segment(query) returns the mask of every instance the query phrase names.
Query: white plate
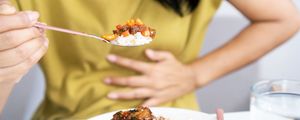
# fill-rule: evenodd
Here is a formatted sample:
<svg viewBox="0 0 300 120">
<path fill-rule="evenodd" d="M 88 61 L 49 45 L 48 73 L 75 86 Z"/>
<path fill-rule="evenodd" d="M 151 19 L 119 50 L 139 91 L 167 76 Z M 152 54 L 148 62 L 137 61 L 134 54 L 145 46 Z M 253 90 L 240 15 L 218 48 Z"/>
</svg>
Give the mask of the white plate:
<svg viewBox="0 0 300 120">
<path fill-rule="evenodd" d="M 211 115 L 204 113 L 196 111 L 184 109 L 175 108 L 157 107 L 153 107 L 149 109 L 153 112 L 154 116 L 161 116 L 166 118 L 169 120 L 216 120 L 216 117 L 213 115 Z M 89 120 L 111 120 L 113 116 L 117 111 L 113 111 L 115 112 L 112 112 L 104 114 L 90 118 Z"/>
</svg>

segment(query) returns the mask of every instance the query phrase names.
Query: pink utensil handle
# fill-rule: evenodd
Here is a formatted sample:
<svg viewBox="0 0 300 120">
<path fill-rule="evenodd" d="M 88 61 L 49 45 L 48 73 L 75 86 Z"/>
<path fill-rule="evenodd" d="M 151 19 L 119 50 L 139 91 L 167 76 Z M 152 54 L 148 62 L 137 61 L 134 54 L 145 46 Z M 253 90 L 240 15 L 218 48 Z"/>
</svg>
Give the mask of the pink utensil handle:
<svg viewBox="0 0 300 120">
<path fill-rule="evenodd" d="M 108 42 L 108 41 L 102 38 L 95 35 L 85 33 L 71 30 L 66 29 L 62 28 L 54 27 L 53 26 L 49 26 L 45 24 L 39 22 L 34 25 L 36 27 L 45 29 L 50 30 L 57 31 L 70 34 L 83 36 L 93 38 L 104 41 L 104 42 Z"/>
</svg>

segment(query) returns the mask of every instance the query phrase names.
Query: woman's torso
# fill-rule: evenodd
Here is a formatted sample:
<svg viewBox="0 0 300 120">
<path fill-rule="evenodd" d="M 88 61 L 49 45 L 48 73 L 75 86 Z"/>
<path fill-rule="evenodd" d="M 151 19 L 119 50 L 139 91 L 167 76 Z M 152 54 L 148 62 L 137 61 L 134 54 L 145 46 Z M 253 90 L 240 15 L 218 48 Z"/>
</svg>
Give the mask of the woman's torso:
<svg viewBox="0 0 300 120">
<path fill-rule="evenodd" d="M 113 90 L 124 89 L 121 87 L 108 86 L 102 83 L 104 78 L 110 76 L 127 76 L 139 74 L 131 70 L 113 65 L 106 61 L 105 57 L 109 54 L 115 54 L 133 59 L 144 61 L 148 61 L 144 55 L 144 50 L 148 48 L 156 50 L 164 50 L 169 51 L 175 55 L 177 59 L 184 63 L 188 63 L 194 60 L 197 56 L 203 41 L 205 31 L 212 17 L 221 0 L 202 0 L 201 6 L 199 6 L 194 13 L 183 17 L 178 16 L 175 12 L 165 8 L 154 0 L 53 0 L 16 0 L 21 10 L 36 10 L 40 12 L 41 16 L 40 21 L 44 22 L 51 25 L 100 35 L 107 33 L 111 33 L 115 25 L 122 23 L 131 18 L 139 18 L 146 24 L 157 30 L 157 36 L 151 44 L 139 47 L 123 47 L 113 46 L 93 39 L 61 33 L 51 31 L 47 31 L 47 35 L 50 41 L 49 50 L 41 62 L 41 66 L 45 74 L 46 80 L 46 95 L 34 118 L 35 119 L 82 118 L 88 117 L 114 110 L 134 107 L 142 102 L 141 100 L 132 100 L 128 101 L 112 100 L 106 98 L 106 94 Z M 194 94 L 190 94 L 168 103 L 161 106 L 170 106 L 196 109 L 198 108 Z"/>
</svg>

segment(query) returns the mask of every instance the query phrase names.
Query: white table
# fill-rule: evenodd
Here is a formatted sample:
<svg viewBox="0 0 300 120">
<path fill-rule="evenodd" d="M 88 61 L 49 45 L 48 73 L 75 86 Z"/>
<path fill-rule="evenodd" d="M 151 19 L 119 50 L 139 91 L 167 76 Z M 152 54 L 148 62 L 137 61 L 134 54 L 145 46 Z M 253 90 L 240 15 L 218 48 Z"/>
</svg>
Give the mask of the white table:
<svg viewBox="0 0 300 120">
<path fill-rule="evenodd" d="M 226 113 L 224 115 L 224 120 L 250 120 L 250 112 L 248 111 L 244 111 L 246 112 L 240 112 Z"/>
</svg>

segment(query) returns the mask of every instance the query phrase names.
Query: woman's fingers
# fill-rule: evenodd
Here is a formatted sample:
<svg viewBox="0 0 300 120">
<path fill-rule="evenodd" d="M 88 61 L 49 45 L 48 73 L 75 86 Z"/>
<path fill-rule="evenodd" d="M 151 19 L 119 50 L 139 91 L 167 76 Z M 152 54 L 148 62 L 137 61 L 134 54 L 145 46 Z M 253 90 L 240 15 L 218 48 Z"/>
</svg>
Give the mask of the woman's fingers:
<svg viewBox="0 0 300 120">
<path fill-rule="evenodd" d="M 46 40 L 46 38 L 42 37 L 40 37 L 26 42 L 12 49 L 4 50 L 5 51 L 0 51 L 0 67 L 6 67 L 13 66 L 22 62 L 26 59 L 28 58 L 43 46 Z"/>
<path fill-rule="evenodd" d="M 39 61 L 46 52 L 47 51 L 49 42 L 47 38 L 43 43 L 41 47 L 37 50 L 29 57 L 25 60 L 18 64 L 14 66 L 2 68 L 0 68 L 0 76 L 3 76 L 0 78 L 0 82 L 12 82 L 23 76 L 31 67 Z"/>
<path fill-rule="evenodd" d="M 37 12 L 30 11 L 26 11 L 24 12 L 20 12 L 16 14 L 8 15 L 0 15 L 0 33 L 16 29 L 27 28 L 25 27 L 30 27 L 35 24 L 38 20 L 39 16 L 39 13 Z"/>
<path fill-rule="evenodd" d="M 157 106 L 170 101 L 183 95 L 184 93 L 184 91 L 182 90 L 178 90 L 177 86 L 173 86 L 171 87 L 166 87 L 165 89 L 156 91 L 156 94 L 150 98 L 145 101 L 145 102 L 141 105 L 146 106 L 152 107 Z"/>
<path fill-rule="evenodd" d="M 113 92 L 108 95 L 108 98 L 115 99 L 144 99 L 147 101 L 142 105 L 149 106 L 155 106 L 171 101 L 188 93 L 195 89 L 196 80 L 193 73 L 192 74 L 190 68 L 185 65 L 180 63 L 170 52 L 162 51 L 157 51 L 147 50 L 146 53 L 148 57 L 152 60 L 157 62 L 152 63 L 148 63 L 130 59 L 117 56 L 113 55 L 108 56 L 109 61 L 118 65 L 138 71 L 144 74 L 138 77 L 112 77 L 105 80 L 106 84 L 125 86 L 133 89 L 129 92 Z M 139 88 L 143 88 L 151 90 L 151 92 L 147 91 L 139 91 Z"/>
<path fill-rule="evenodd" d="M 16 13 L 17 9 L 16 11 L 16 8 L 11 5 L 10 4 L 8 0 L 0 0 L 0 15 L 7 15 Z"/>
<path fill-rule="evenodd" d="M 164 51 L 156 51 L 149 49 L 148 48 L 145 52 L 147 57 L 152 60 L 155 61 L 161 61 L 170 59 L 174 59 L 173 53 L 172 55 L 170 52 Z"/>
<path fill-rule="evenodd" d="M 140 86 L 144 87 L 151 86 L 153 81 L 150 80 L 145 77 L 147 76 L 133 76 L 129 77 L 110 77 L 105 79 L 104 81 L 106 84 L 115 85 L 121 86 L 138 87 L 142 87 Z"/>
<path fill-rule="evenodd" d="M 14 48 L 25 42 L 33 39 L 36 38 L 40 37 L 43 34 L 37 29 L 39 28 L 32 27 L 30 28 L 21 29 L 10 31 L 0 34 L 0 40 L 1 42 L 0 47 L 0 51 L 6 50 L 9 49 Z"/>
<path fill-rule="evenodd" d="M 142 105 L 143 106 L 154 107 L 159 105 L 165 102 L 166 102 L 168 101 L 162 98 L 156 97 L 152 97 L 154 98 L 151 98 L 145 101 Z"/>
<path fill-rule="evenodd" d="M 109 61 L 118 65 L 134 70 L 140 72 L 145 73 L 149 71 L 151 71 L 151 64 L 148 63 L 135 60 L 121 57 L 116 55 L 111 55 L 113 54 L 107 56 L 108 61 Z"/>
<path fill-rule="evenodd" d="M 14 82 L 21 77 L 31 68 L 33 64 L 37 62 L 45 52 L 48 47 L 48 41 L 37 28 L 34 28 L 33 25 L 37 22 L 39 17 L 39 13 L 30 11 L 17 12 L 16 8 L 12 6 L 8 0 L 0 0 L 0 82 Z"/>
<path fill-rule="evenodd" d="M 143 99 L 153 96 L 154 93 L 155 95 L 155 91 L 151 89 L 147 88 L 137 88 L 133 90 L 128 92 L 112 92 L 108 94 L 108 98 L 113 99 L 123 99 L 127 100 L 134 99 Z"/>
</svg>

